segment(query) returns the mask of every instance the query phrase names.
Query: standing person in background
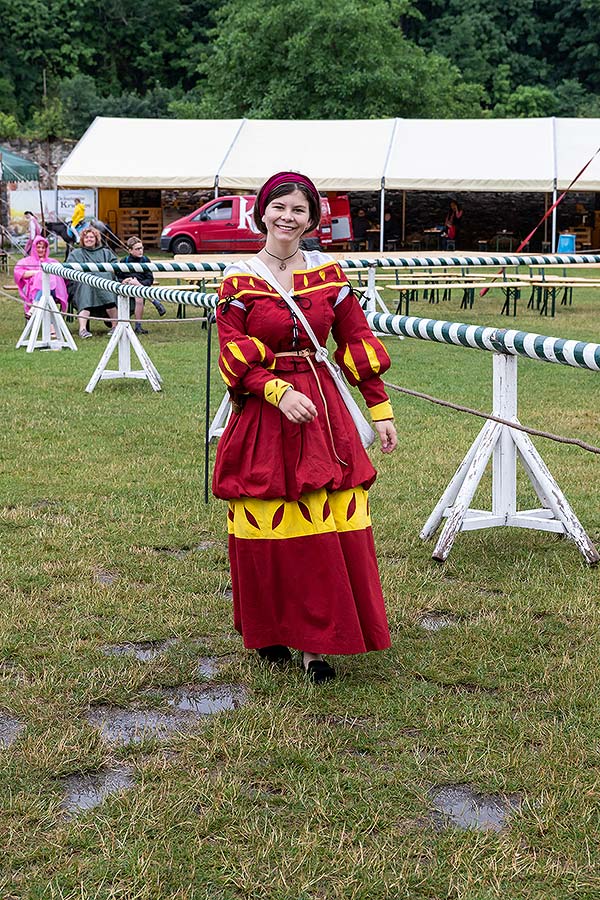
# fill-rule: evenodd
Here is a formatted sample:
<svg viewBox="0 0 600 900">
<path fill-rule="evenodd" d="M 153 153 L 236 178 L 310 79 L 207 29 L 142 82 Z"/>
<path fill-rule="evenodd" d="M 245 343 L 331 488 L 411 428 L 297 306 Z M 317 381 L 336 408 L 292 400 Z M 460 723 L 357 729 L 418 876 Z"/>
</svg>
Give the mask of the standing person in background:
<svg viewBox="0 0 600 900">
<path fill-rule="evenodd" d="M 71 226 L 76 235 L 80 236 L 80 231 L 85 218 L 85 205 L 80 198 L 75 198 L 75 205 L 72 216 L 71 222 Z"/>
<path fill-rule="evenodd" d="M 30 211 L 26 211 L 24 215 L 27 221 L 28 227 L 28 238 L 24 250 L 26 255 L 31 253 L 35 239 L 41 235 L 41 227 L 39 221 L 34 213 Z"/>
<path fill-rule="evenodd" d="M 73 301 L 78 310 L 79 336 L 84 339 L 93 337 L 89 328 L 90 314 L 102 318 L 108 317 L 111 322 L 111 329 L 108 334 L 112 333 L 117 323 L 117 309 L 115 296 L 112 292 L 81 282 L 71 282 L 73 294 Z M 114 263 L 118 261 L 116 255 L 110 250 L 102 245 L 102 238 L 98 230 L 89 226 L 82 229 L 80 246 L 72 250 L 68 258 L 68 263 L 92 263 L 107 262 Z M 114 273 L 105 272 L 102 277 L 108 279 L 115 279 Z"/>
<path fill-rule="evenodd" d="M 371 223 L 364 208 L 360 207 L 352 217 L 353 243 L 353 250 L 357 251 L 357 250 L 361 249 L 361 244 L 366 244 L 368 236 L 366 231 L 371 227 Z"/>
<path fill-rule="evenodd" d="M 318 684 L 337 675 L 322 654 L 358 654 L 391 646 L 371 527 L 368 491 L 377 474 L 360 440 L 353 420 L 325 364 L 317 358 L 313 341 L 275 286 L 291 291 L 322 347 L 331 333 L 337 345 L 335 358 L 351 383 L 360 387 L 384 453 L 391 453 L 397 445 L 392 409 L 380 377 L 391 363 L 382 341 L 374 336 L 342 270 L 329 255 L 300 249 L 301 237 L 318 226 L 321 214 L 320 196 L 312 180 L 298 173 L 281 171 L 267 180 L 258 193 L 253 212 L 255 224 L 265 237 L 264 248 L 251 260 L 235 262 L 225 270 L 216 314 L 220 348 L 219 368 L 231 395 L 234 411 L 219 441 L 213 481 L 213 494 L 228 501 L 228 524 L 235 627 L 242 635 L 246 648 L 254 648 L 268 663 L 283 664 L 291 660 L 290 646 L 300 652 L 304 676 Z"/>
<path fill-rule="evenodd" d="M 462 222 L 463 212 L 462 208 L 456 199 L 451 199 L 449 207 L 444 224 L 446 233 L 443 244 L 443 249 L 447 249 L 447 245 L 449 241 L 454 242 L 454 248 L 458 250 L 458 242 L 460 230 Z"/>
<path fill-rule="evenodd" d="M 127 255 L 120 260 L 125 263 L 148 263 L 152 261 L 144 253 L 144 247 L 140 237 L 132 236 L 125 242 L 129 251 Z M 135 323 L 134 330 L 137 335 L 149 333 L 142 326 L 142 319 L 145 300 L 141 297 L 130 298 L 130 316 L 135 315 Z M 125 284 L 151 286 L 154 281 L 153 273 L 149 271 L 134 273 L 126 277 L 118 276 L 120 281 Z M 166 314 L 165 306 L 159 301 L 151 300 L 161 318 Z"/>
</svg>

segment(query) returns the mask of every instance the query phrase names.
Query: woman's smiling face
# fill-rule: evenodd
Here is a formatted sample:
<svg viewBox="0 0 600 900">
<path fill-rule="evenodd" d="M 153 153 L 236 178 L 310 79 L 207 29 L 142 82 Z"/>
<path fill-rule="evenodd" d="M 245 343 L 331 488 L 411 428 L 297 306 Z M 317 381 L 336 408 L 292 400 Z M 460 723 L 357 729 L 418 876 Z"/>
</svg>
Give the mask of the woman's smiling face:
<svg viewBox="0 0 600 900">
<path fill-rule="evenodd" d="M 274 199 L 268 203 L 262 219 L 267 229 L 268 234 L 279 241 L 291 242 L 300 239 L 308 227 L 310 220 L 309 204 L 304 194 L 297 189 L 290 193 Z"/>
</svg>

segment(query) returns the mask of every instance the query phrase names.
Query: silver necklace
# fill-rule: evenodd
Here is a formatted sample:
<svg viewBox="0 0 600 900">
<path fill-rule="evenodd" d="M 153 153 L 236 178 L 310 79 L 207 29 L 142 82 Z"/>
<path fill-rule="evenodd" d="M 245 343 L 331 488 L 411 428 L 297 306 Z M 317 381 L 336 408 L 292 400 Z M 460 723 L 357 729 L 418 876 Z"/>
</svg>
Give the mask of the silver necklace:
<svg viewBox="0 0 600 900">
<path fill-rule="evenodd" d="M 286 262 L 294 257 L 298 251 L 298 247 L 290 256 L 282 258 L 277 256 L 269 251 L 268 251 L 265 246 L 264 250 L 268 255 L 275 259 L 279 260 L 279 266 L 278 268 L 282 271 L 286 270 L 287 267 Z"/>
</svg>

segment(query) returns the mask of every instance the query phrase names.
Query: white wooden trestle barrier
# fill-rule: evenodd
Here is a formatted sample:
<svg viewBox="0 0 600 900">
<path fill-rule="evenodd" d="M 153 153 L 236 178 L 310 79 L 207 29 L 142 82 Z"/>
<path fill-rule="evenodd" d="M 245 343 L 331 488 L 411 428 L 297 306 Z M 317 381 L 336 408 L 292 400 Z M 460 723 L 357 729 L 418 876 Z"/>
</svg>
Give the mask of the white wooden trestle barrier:
<svg viewBox="0 0 600 900">
<path fill-rule="evenodd" d="M 42 294 L 33 305 L 33 311 L 16 345 L 16 349 L 26 345 L 26 352 L 30 353 L 37 349 L 44 350 L 59 350 L 66 348 L 76 351 L 77 347 L 73 338 L 66 324 L 50 291 L 50 281 L 48 273 L 42 272 Z"/>
<path fill-rule="evenodd" d="M 107 346 L 85 390 L 89 393 L 93 391 L 99 381 L 123 378 L 138 379 L 147 379 L 150 385 L 154 391 L 161 391 L 161 376 L 141 344 L 131 325 L 129 318 L 129 298 L 118 295 L 118 322 L 110 336 Z M 106 368 L 116 348 L 117 352 L 118 368 L 113 370 Z M 131 353 L 132 349 L 140 362 L 141 369 L 133 369 L 131 365 Z"/>
<path fill-rule="evenodd" d="M 442 561 L 446 559 L 458 534 L 462 531 L 508 526 L 559 533 L 573 540 L 586 561 L 591 565 L 600 561 L 600 555 L 528 435 L 507 425 L 487 420 L 424 526 L 420 535 L 423 540 L 431 538 L 447 518 L 433 552 L 434 559 Z M 517 409 L 517 357 L 520 356 L 600 371 L 600 345 L 554 338 L 528 333 L 413 317 L 388 315 L 384 303 L 377 304 L 375 294 L 366 297 L 366 318 L 374 333 L 417 338 L 493 351 L 493 415 L 518 424 Z M 368 265 L 370 277 L 375 267 L 390 268 L 455 265 L 481 265 L 600 264 L 600 256 L 562 254 L 550 256 L 457 256 L 384 258 L 339 261 L 341 268 L 359 268 Z M 72 267 L 82 271 L 218 271 L 225 267 L 224 263 L 157 263 L 151 264 L 81 264 Z M 216 304 L 216 295 L 197 292 L 175 300 L 176 290 L 144 288 L 137 290 L 143 295 L 213 309 Z M 540 502 L 538 509 L 517 510 L 517 460 L 521 463 Z M 471 504 L 491 457 L 492 461 L 492 507 L 489 511 L 471 508 Z M 223 429 L 228 409 L 227 396 L 222 401 L 209 432 L 209 437 L 218 437 Z M 374 311 L 378 304 L 384 313 Z"/>
</svg>

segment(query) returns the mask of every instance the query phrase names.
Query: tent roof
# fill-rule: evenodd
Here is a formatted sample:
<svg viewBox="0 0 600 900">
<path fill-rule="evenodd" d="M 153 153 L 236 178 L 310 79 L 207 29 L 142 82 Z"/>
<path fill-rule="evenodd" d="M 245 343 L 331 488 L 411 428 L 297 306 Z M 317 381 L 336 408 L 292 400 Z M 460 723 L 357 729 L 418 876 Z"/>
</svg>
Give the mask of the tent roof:
<svg viewBox="0 0 600 900">
<path fill-rule="evenodd" d="M 0 181 L 39 181 L 39 169 L 38 165 L 1 147 L 0 148 Z"/>
<path fill-rule="evenodd" d="M 308 172 L 321 190 L 379 190 L 383 178 L 386 189 L 502 191 L 552 191 L 556 177 L 559 189 L 567 186 L 600 145 L 600 119 L 488 119 L 466 120 L 389 119 L 373 120 L 183 120 L 96 118 L 57 174 L 60 187 L 213 188 L 217 179 L 221 190 L 256 189 L 274 170 L 291 169 Z M 580 191 L 600 190 L 600 155 L 576 183 Z"/>
<path fill-rule="evenodd" d="M 385 175 L 386 189 L 435 190 L 508 191 L 552 191 L 554 167 L 552 119 L 400 120 Z"/>
<path fill-rule="evenodd" d="M 102 118 L 95 119 L 57 173 L 58 184 L 63 187 L 182 188 L 212 188 L 220 164 L 244 120 L 239 119 L 211 120 Z"/>
<path fill-rule="evenodd" d="M 219 188 L 224 189 L 257 189 L 273 172 L 289 170 L 309 173 L 320 190 L 379 190 L 394 127 L 394 119 L 377 120 L 246 120 L 230 153 L 219 171 Z"/>
<path fill-rule="evenodd" d="M 557 159 L 557 186 L 559 190 L 567 188 L 571 182 L 598 149 L 600 145 L 600 119 L 596 118 L 583 119 L 569 118 L 555 119 L 556 133 Z M 600 154 L 594 158 L 589 166 L 577 181 L 577 189 L 583 191 L 600 191 Z"/>
</svg>

